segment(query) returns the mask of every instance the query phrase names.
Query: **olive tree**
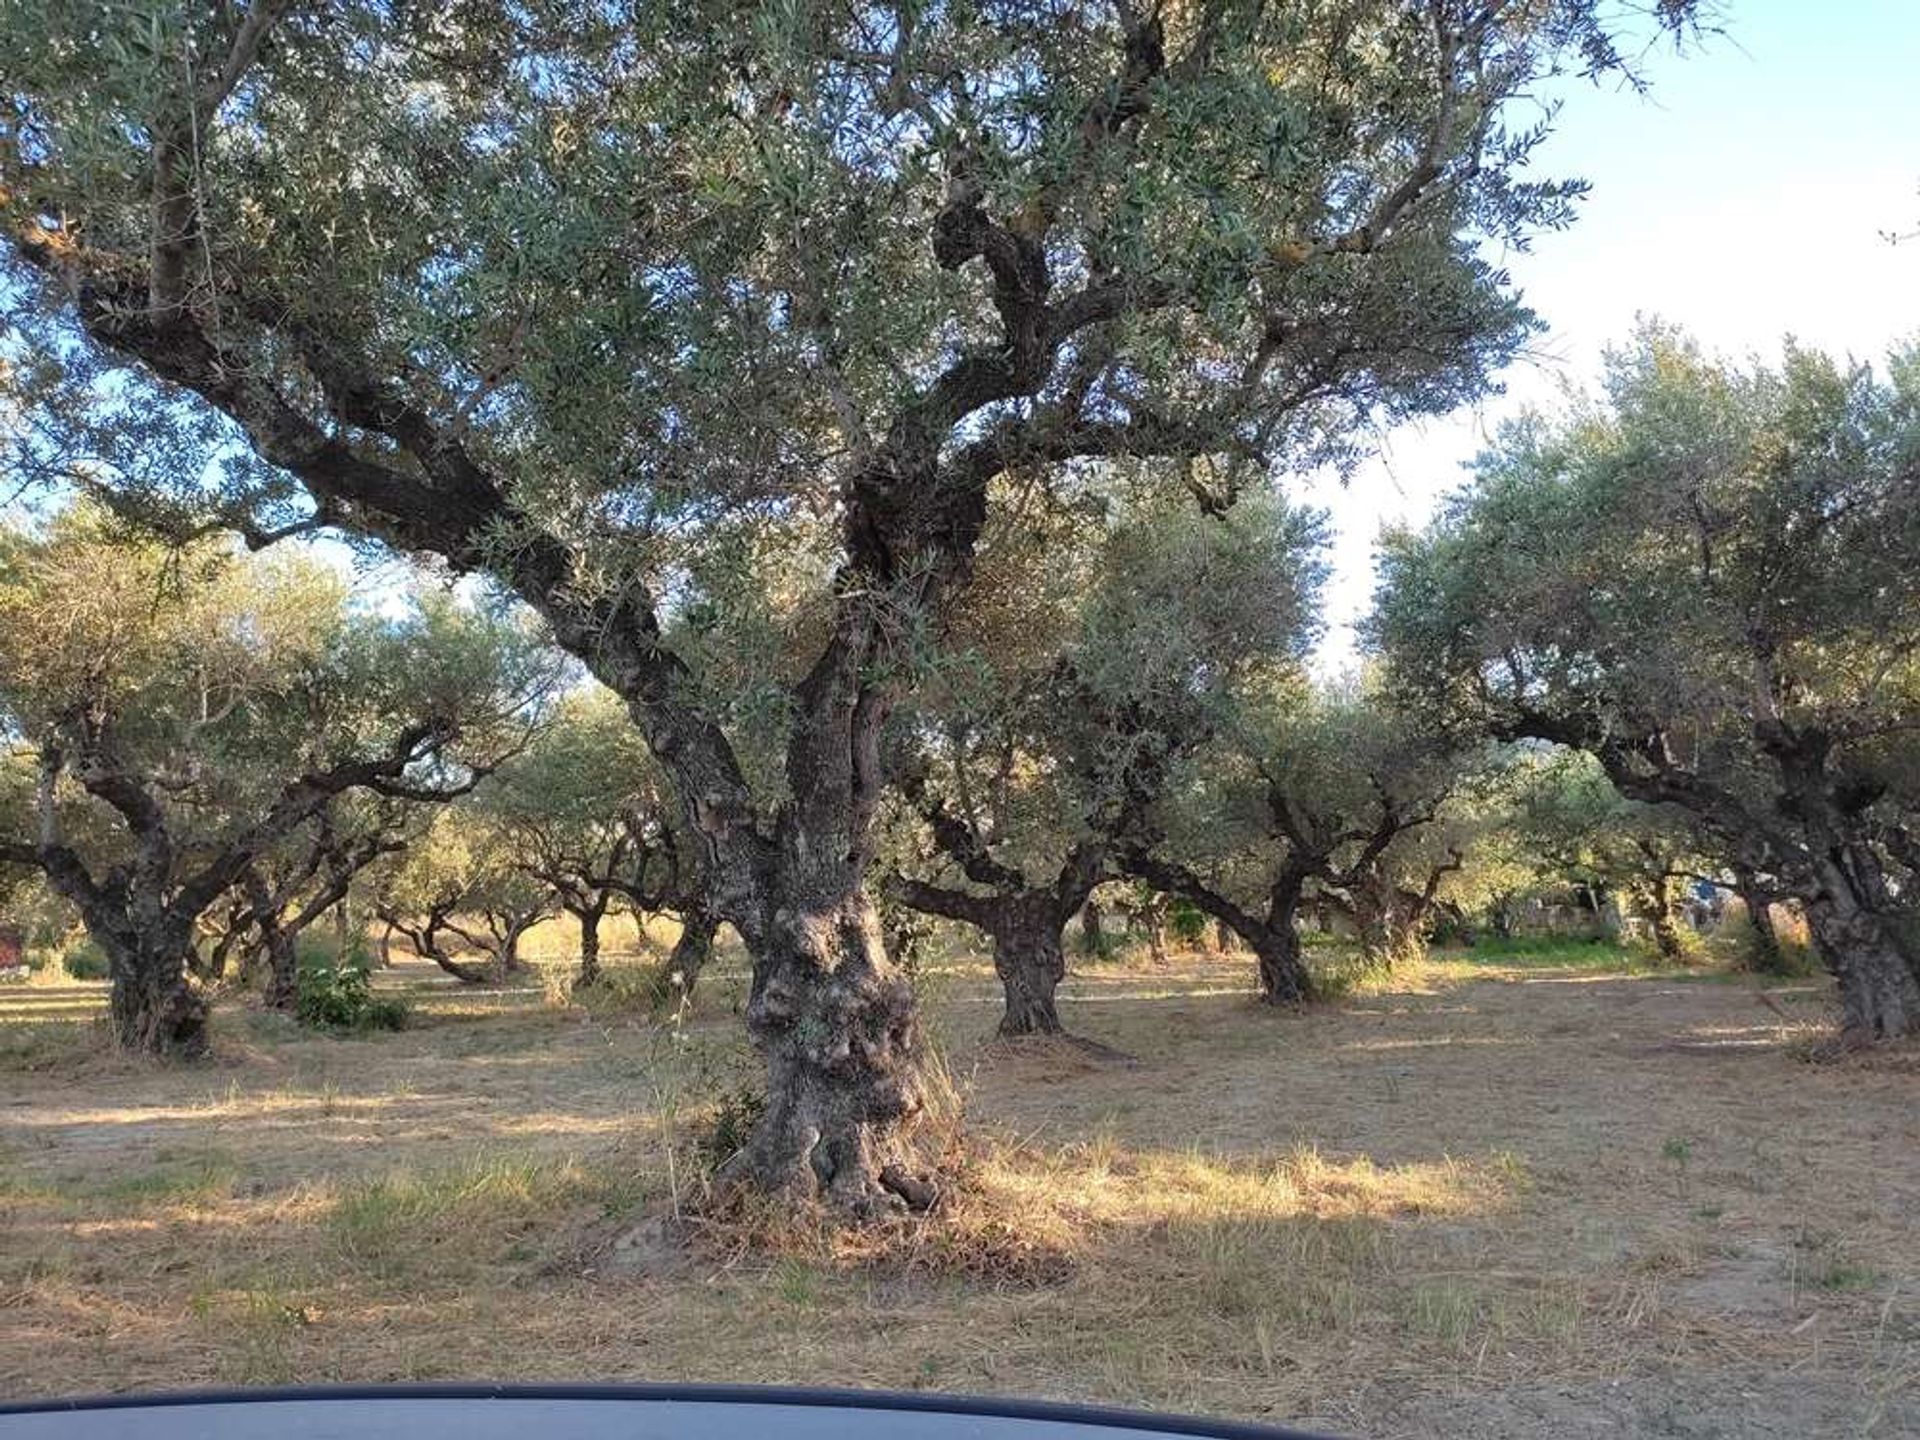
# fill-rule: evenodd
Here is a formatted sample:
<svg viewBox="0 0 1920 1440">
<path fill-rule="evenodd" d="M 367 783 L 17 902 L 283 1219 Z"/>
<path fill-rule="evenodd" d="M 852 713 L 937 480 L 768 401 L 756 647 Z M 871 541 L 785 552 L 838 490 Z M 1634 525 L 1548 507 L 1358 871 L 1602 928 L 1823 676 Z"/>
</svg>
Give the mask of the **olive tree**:
<svg viewBox="0 0 1920 1440">
<path fill-rule="evenodd" d="M 358 875 L 379 858 L 405 846 L 405 810 L 418 803 L 372 796 L 373 804 L 353 804 L 354 796 L 342 796 L 248 865 L 232 891 L 222 933 L 214 940 L 206 969 L 218 978 L 237 944 L 246 947 L 240 963 L 243 978 L 256 957 L 265 960 L 264 998 L 271 1009 L 294 1010 L 298 1001 L 298 943 L 300 936 L 324 915 L 345 903 Z"/>
<path fill-rule="evenodd" d="M 1681 883 L 1720 869 L 1687 812 L 1669 805 L 1651 805 L 1624 798 L 1589 755 L 1565 751 L 1527 756 L 1514 770 L 1512 822 L 1522 845 L 1538 856 L 1543 868 L 1598 897 L 1623 892 L 1643 915 L 1662 959 L 1682 959 L 1690 948 L 1678 914 Z"/>
<path fill-rule="evenodd" d="M 690 838 L 676 831 L 677 821 L 665 781 L 624 711 L 607 691 L 595 686 L 564 698 L 521 754 L 500 767 L 477 794 L 477 807 L 501 830 L 511 864 L 552 890 L 560 906 L 577 921 L 580 932 L 579 986 L 600 981 L 600 925 L 611 909 L 624 906 L 640 915 L 670 911 L 681 921 L 681 936 L 664 963 L 663 994 L 676 974 L 680 991 L 691 991 L 710 952 L 715 928 Z"/>
<path fill-rule="evenodd" d="M 241 557 L 230 544 L 207 539 L 181 552 L 125 536 L 84 506 L 58 515 L 41 529 L 0 531 L 0 726 L 15 757 L 4 773 L 31 785 L 0 810 L 15 817 L 0 838 L 0 862 L 36 868 L 74 906 L 110 963 L 114 1032 L 129 1049 L 192 1054 L 205 1048 L 207 1003 L 188 975 L 197 922 L 253 869 L 352 791 L 426 802 L 459 793 L 511 744 L 545 666 L 515 627 L 439 602 L 395 622 L 354 613 L 338 576 L 317 562 Z"/>
<path fill-rule="evenodd" d="M 1055 991 L 1065 969 L 1063 931 L 1102 881 L 1117 877 L 1124 850 L 1142 843 L 1171 768 L 1205 743 L 1239 680 L 1257 668 L 1300 667 L 1316 630 L 1322 530 L 1318 513 L 1247 499 L 1217 518 L 1162 501 L 1122 511 L 1091 543 L 1064 540 L 1049 549 L 1056 605 L 957 617 L 956 636 L 973 642 L 950 681 L 907 716 L 901 797 L 923 826 L 922 861 L 889 881 L 887 893 L 920 910 L 969 923 L 988 934 L 1005 995 L 1000 1035 L 1059 1032 Z M 1027 555 L 987 554 L 983 564 L 1026 563 Z"/>
<path fill-rule="evenodd" d="M 1594 756 L 1623 796 L 1685 811 L 1723 857 L 1802 905 L 1819 952 L 1838 978 L 1849 1039 L 1897 1036 L 1920 1024 L 1920 953 L 1889 870 L 1889 841 L 1912 813 L 1898 777 L 1912 771 L 1920 727 L 1920 350 L 1897 353 L 1880 373 L 1789 346 L 1779 366 L 1737 368 L 1712 361 L 1676 333 L 1651 328 L 1609 359 L 1606 396 L 1558 419 L 1535 417 L 1509 428 L 1431 528 L 1389 543 L 1375 629 L 1401 692 L 1442 724 L 1578 747 Z"/>
<path fill-rule="evenodd" d="M 457 804 L 436 811 L 402 849 L 375 865 L 370 873 L 373 913 L 389 935 L 403 935 L 416 953 L 466 985 L 503 985 L 529 972 L 519 949 L 527 933 L 562 908 L 558 890 L 522 866 L 508 832 L 479 804 Z"/>
<path fill-rule="evenodd" d="M 1167 791 L 1154 843 L 1134 848 L 1126 858 L 1129 871 L 1170 894 L 1180 896 L 1236 933 L 1255 953 L 1262 1000 L 1291 1005 L 1314 998 L 1314 982 L 1302 955 L 1298 928 L 1303 905 L 1312 897 L 1350 916 L 1369 953 L 1381 960 L 1395 959 L 1416 941 L 1446 878 L 1462 864 L 1464 838 L 1441 829 L 1442 806 L 1459 785 L 1462 760 L 1445 743 L 1383 706 L 1361 686 L 1344 683 L 1314 687 L 1290 676 L 1271 674 L 1241 690 L 1232 716 Z"/>
<path fill-rule="evenodd" d="M 886 1206 L 909 1165 L 894 1132 L 920 1105 L 913 992 L 885 956 L 867 883 L 883 781 L 879 737 L 951 599 L 967 587 L 995 480 L 1123 457 L 1220 460 L 1216 506 L 1274 465 L 1350 460 L 1368 420 L 1444 410 L 1480 391 L 1533 327 L 1493 255 L 1568 217 L 1581 187 L 1525 171 L 1543 128 L 1530 94 L 1551 71 L 1620 71 L 1600 0 L 1058 6 L 845 4 L 612 8 L 573 0 L 437 5 L 286 0 L 154 9 L 73 1 L 0 11 L 8 99 L 0 126 L 0 214 L 19 262 L 45 281 L 19 319 L 27 409 L 85 457 L 89 482 L 128 492 L 126 450 L 164 435 L 172 468 L 131 497 L 187 526 L 208 501 L 256 538 L 334 527 L 492 576 L 525 599 L 634 715 L 702 846 L 715 911 L 739 930 L 755 966 L 746 1022 L 767 1063 L 768 1105 L 726 1178 L 821 1192 L 848 1211 Z M 770 774 L 746 765 L 713 672 L 673 634 L 676 612 L 778 594 L 791 604 L 798 665 L 774 698 L 784 740 Z M 702 558 L 749 527 L 815 562 L 714 586 Z M 1675 0 L 1657 14 L 1680 27 L 1692 6 Z"/>
</svg>

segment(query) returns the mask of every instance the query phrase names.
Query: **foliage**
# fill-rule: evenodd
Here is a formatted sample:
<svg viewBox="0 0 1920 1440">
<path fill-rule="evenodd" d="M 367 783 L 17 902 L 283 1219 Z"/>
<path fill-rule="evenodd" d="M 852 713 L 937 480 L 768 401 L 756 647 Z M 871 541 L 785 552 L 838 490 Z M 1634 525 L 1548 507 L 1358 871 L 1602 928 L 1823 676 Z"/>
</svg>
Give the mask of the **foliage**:
<svg viewBox="0 0 1920 1440">
<path fill-rule="evenodd" d="M 1920 609 L 1920 349 L 1895 352 L 1881 373 L 1788 346 L 1778 366 L 1740 369 L 1712 361 L 1678 334 L 1652 326 L 1610 357 L 1605 402 L 1583 402 L 1559 420 L 1534 415 L 1509 427 L 1429 532 L 1390 539 L 1373 630 L 1400 696 L 1444 727 L 1569 744 L 1589 751 L 1627 797 L 1684 809 L 1724 861 L 1764 875 L 1772 888 L 1803 900 L 1829 963 L 1848 980 L 1852 1022 L 1870 1031 L 1904 1026 L 1920 990 L 1898 978 L 1900 939 L 1897 897 L 1912 858 L 1912 776 L 1920 765 Z M 1860 1011 L 1870 972 L 1888 977 L 1886 996 Z"/>
<path fill-rule="evenodd" d="M 108 957 L 98 944 L 89 939 L 81 939 L 68 946 L 61 954 L 61 965 L 69 979 L 80 981 L 102 981 L 111 978 Z"/>
<path fill-rule="evenodd" d="M 1183 945 L 1190 946 L 1197 944 L 1203 939 L 1210 921 L 1204 912 L 1190 901 L 1176 897 L 1168 906 L 1168 930 L 1174 940 Z"/>
<path fill-rule="evenodd" d="M 342 1032 L 404 1029 L 409 1017 L 407 1003 L 400 998 L 375 995 L 371 982 L 371 958 L 361 947 L 343 949 L 309 942 L 300 947 L 296 1014 L 302 1023 L 314 1028 Z"/>
</svg>

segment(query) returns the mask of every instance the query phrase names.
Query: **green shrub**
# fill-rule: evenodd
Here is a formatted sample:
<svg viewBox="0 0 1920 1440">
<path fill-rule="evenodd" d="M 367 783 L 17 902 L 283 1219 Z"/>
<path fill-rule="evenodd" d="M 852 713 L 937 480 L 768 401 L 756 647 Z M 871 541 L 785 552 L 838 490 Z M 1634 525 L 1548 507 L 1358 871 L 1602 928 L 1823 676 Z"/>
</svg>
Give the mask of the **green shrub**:
<svg viewBox="0 0 1920 1440">
<path fill-rule="evenodd" d="M 313 1028 L 342 1032 L 404 1029 L 409 1017 L 404 1001 L 374 995 L 370 981 L 371 961 L 364 951 L 356 947 L 341 953 L 329 942 L 300 945 L 297 984 L 297 1015 L 301 1022 Z"/>
<path fill-rule="evenodd" d="M 1186 946 L 1198 945 L 1204 938 L 1208 922 L 1206 914 L 1188 900 L 1176 898 L 1169 902 L 1167 917 L 1169 931 L 1176 942 Z"/>
<path fill-rule="evenodd" d="M 83 939 L 67 948 L 62 957 L 62 965 L 70 979 L 82 981 L 98 981 L 110 978 L 110 966 L 104 951 L 90 939 Z"/>
</svg>

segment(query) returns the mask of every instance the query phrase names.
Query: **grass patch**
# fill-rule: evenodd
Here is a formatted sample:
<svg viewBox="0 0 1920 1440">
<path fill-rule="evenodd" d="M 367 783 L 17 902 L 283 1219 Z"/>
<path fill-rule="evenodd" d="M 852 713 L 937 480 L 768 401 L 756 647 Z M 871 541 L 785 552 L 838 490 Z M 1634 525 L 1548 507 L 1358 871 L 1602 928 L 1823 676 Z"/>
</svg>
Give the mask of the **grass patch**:
<svg viewBox="0 0 1920 1440">
<path fill-rule="evenodd" d="M 453 1277 L 512 1258 L 530 1258 L 524 1242 L 564 1218 L 569 1208 L 604 1199 L 610 1191 L 604 1181 L 573 1158 L 552 1159 L 503 1153 L 477 1155 L 449 1167 L 427 1170 L 398 1170 L 347 1185 L 336 1199 L 327 1223 L 338 1249 L 349 1262 L 384 1278 L 420 1272 Z"/>
<path fill-rule="evenodd" d="M 1664 965 L 1640 949 L 1609 941 L 1553 937 L 1531 937 L 1506 940 L 1484 939 L 1464 951 L 1448 953 L 1469 966 L 1508 969 L 1565 969 L 1600 972 L 1648 973 L 1673 967 Z"/>
</svg>

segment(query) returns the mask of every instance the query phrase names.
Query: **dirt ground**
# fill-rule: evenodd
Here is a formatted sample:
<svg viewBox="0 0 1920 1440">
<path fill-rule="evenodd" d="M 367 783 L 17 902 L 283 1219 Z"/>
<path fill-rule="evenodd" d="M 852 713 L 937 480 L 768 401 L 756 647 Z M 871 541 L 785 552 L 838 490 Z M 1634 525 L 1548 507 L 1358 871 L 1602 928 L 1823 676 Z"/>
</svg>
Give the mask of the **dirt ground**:
<svg viewBox="0 0 1920 1440">
<path fill-rule="evenodd" d="M 369 1040 L 308 1037 L 270 1017 L 225 1009 L 216 1061 L 167 1072 L 103 1053 L 91 987 L 0 992 L 0 1396 L 198 1384 L 447 1378 L 721 1380 L 1003 1392 L 1278 1420 L 1357 1437 L 1920 1435 L 1920 1064 L 1912 1051 L 1817 1065 L 1806 1058 L 1827 998 L 1814 983 L 1768 991 L 1714 973 L 1635 973 L 1605 954 L 1589 965 L 1443 962 L 1307 1014 L 1273 1014 L 1251 1004 L 1245 958 L 1197 956 L 1077 974 L 1064 992 L 1067 1023 L 1123 1056 L 1061 1044 L 994 1045 L 991 975 L 959 963 L 923 979 L 944 1052 L 982 1145 L 960 1213 L 898 1234 L 879 1257 L 828 1239 L 770 1254 L 671 1218 L 691 1198 L 716 1099 L 752 1078 L 735 1018 L 741 978 L 723 973 L 679 1025 L 572 1008 L 535 994 L 457 994 L 408 966 L 393 981 L 421 1001 L 418 1028 Z"/>
</svg>

